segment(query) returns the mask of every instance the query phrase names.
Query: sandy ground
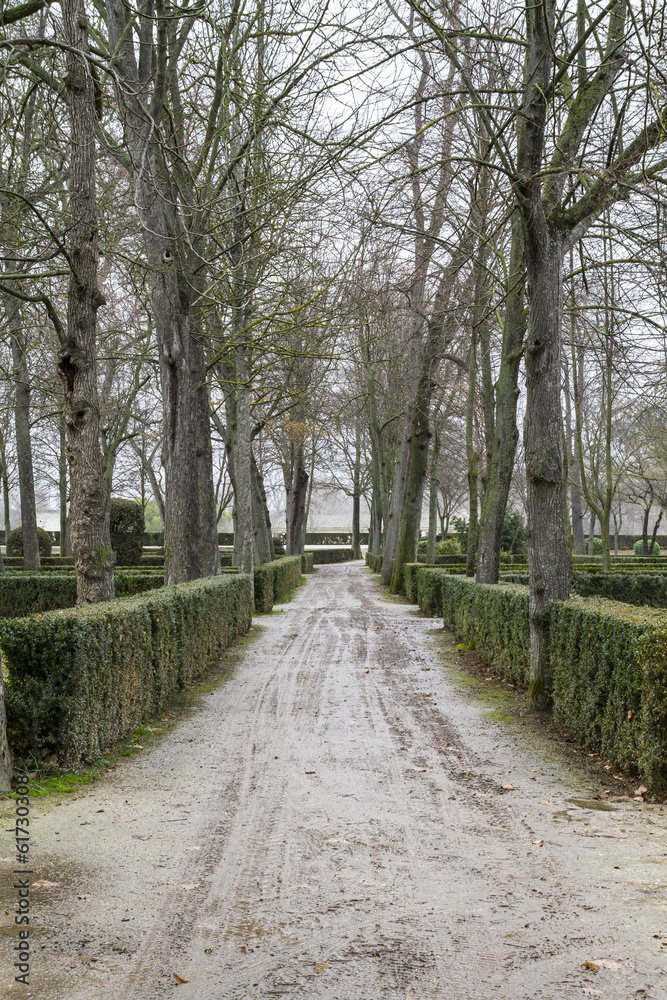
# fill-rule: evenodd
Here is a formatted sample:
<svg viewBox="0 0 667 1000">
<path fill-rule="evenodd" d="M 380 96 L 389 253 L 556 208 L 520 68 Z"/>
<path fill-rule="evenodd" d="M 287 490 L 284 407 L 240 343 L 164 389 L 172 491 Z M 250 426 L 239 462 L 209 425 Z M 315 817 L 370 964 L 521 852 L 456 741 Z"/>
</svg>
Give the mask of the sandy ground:
<svg viewBox="0 0 667 1000">
<path fill-rule="evenodd" d="M 64 1000 L 147 1000 L 175 995 L 181 1000 L 320 997 L 324 1000 L 422 1000 L 433 997 L 482 1000 L 667 998 L 667 810 L 658 804 L 596 801 L 591 783 L 531 731 L 503 723 L 465 687 L 452 644 L 412 607 L 386 599 L 360 563 L 321 568 L 279 613 L 260 618 L 259 638 L 247 646 L 232 677 L 151 751 L 139 755 L 72 800 L 33 804 L 33 879 L 59 883 L 33 890 L 33 958 L 30 988 L 13 984 L 8 950 L 16 938 L 9 914 L 4 919 L 0 996 Z M 12 890 L 3 889 L 4 911 L 14 903 Z"/>
</svg>

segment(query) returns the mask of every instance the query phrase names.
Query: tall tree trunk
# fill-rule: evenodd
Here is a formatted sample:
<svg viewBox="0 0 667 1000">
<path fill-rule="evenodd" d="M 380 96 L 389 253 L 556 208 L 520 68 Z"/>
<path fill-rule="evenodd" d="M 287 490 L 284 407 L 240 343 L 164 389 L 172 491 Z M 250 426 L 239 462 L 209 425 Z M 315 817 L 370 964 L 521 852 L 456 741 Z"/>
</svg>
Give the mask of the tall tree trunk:
<svg viewBox="0 0 667 1000">
<path fill-rule="evenodd" d="M 529 701 L 532 707 L 543 710 L 550 704 L 550 675 L 546 652 L 547 630 L 545 612 L 552 601 L 568 599 L 569 593 L 570 560 L 565 527 L 562 418 L 560 402 L 561 380 L 561 312 L 563 243 L 561 234 L 547 226 L 540 209 L 534 214 L 530 250 L 526 255 L 530 306 L 525 359 L 527 392 L 524 443 L 526 457 L 530 599 L 531 654 Z"/>
<path fill-rule="evenodd" d="M 287 530 L 286 549 L 287 555 L 297 555 L 303 551 L 303 540 L 302 531 L 306 502 L 309 477 L 304 467 L 303 441 L 299 440 L 296 447 L 291 481 L 287 492 L 286 513 L 286 524 Z"/>
<path fill-rule="evenodd" d="M 235 522 L 234 537 L 234 550 L 235 562 L 240 572 L 249 574 L 252 582 L 255 563 L 254 552 L 253 500 L 252 493 L 252 435 L 250 401 L 250 390 L 248 386 L 248 376 L 244 346 L 236 349 L 234 399 L 232 441 L 234 476 L 234 518 Z"/>
<path fill-rule="evenodd" d="M 478 455 L 475 449 L 474 434 L 474 409 L 477 380 L 477 329 L 473 324 L 469 356 L 469 373 L 466 415 L 466 446 L 468 493 L 469 503 L 468 532 L 466 552 L 466 575 L 470 577 L 474 576 L 477 535 L 478 511 Z"/>
<path fill-rule="evenodd" d="M 255 564 L 260 565 L 272 561 L 275 555 L 272 536 L 270 515 L 268 509 L 264 481 L 254 456 L 251 451 L 252 493 L 254 537 L 254 554 Z"/>
<path fill-rule="evenodd" d="M 15 428 L 20 497 L 24 566 L 26 570 L 40 570 L 40 558 L 37 531 L 37 523 L 30 423 L 30 410 L 31 388 L 26 356 L 27 352 L 26 340 L 20 328 L 21 322 L 21 312 L 18 301 L 14 300 L 10 305 L 8 323 L 11 343 L 15 400 Z"/>
<path fill-rule="evenodd" d="M 506 302 L 499 369 L 496 387 L 496 403 L 493 446 L 486 470 L 483 504 L 480 519 L 476 578 L 478 582 L 497 583 L 499 578 L 502 530 L 509 496 L 519 435 L 516 414 L 519 395 L 518 380 L 526 326 L 525 297 L 525 268 L 523 222 L 519 212 L 515 211 L 512 221 L 512 237 Z"/>
<path fill-rule="evenodd" d="M 653 555 L 655 545 L 658 531 L 662 518 L 664 510 L 660 509 L 659 514 L 655 522 L 652 534 L 651 542 L 649 552 L 648 554 Z"/>
<path fill-rule="evenodd" d="M 428 466 L 428 455 L 430 438 L 429 415 L 432 385 L 431 379 L 433 359 L 431 350 L 426 349 L 417 392 L 412 410 L 413 416 L 409 469 L 399 537 L 393 562 L 390 588 L 392 593 L 400 592 L 403 588 L 405 562 L 415 562 L 421 521 L 424 484 Z"/>
<path fill-rule="evenodd" d="M 108 500 L 103 491 L 97 375 L 96 313 L 104 300 L 97 285 L 98 235 L 96 192 L 96 122 L 94 81 L 86 60 L 73 51 L 67 53 L 67 85 L 70 144 L 69 213 L 71 219 L 68 238 L 71 267 L 68 292 L 68 345 L 61 351 L 58 365 L 65 393 L 63 418 L 67 429 L 67 453 L 70 466 L 71 496 L 71 540 L 77 576 L 77 603 L 83 604 L 109 600 L 114 597 L 114 556 L 110 541 Z M 63 0 L 62 7 L 65 40 L 76 51 L 88 53 L 88 24 L 83 0 Z"/>
<path fill-rule="evenodd" d="M 429 488 L 429 525 L 428 532 L 427 563 L 434 564 L 436 555 L 438 508 L 437 496 L 438 492 L 438 467 L 440 451 L 440 436 L 436 428 L 433 437 L 433 443 L 431 459 L 431 470 Z"/>
<path fill-rule="evenodd" d="M 198 321 L 196 335 L 191 337 L 190 350 L 191 383 L 190 388 L 192 402 L 197 474 L 200 549 L 202 576 L 206 577 L 220 575 L 221 567 L 217 536 L 217 522 L 213 473 L 213 461 L 210 414 L 210 400 L 206 372 L 205 354 L 201 330 Z M 196 318 L 200 321 L 200 310 L 196 308 Z"/>
<path fill-rule="evenodd" d="M 111 0 L 106 6 L 110 42 L 115 55 L 116 77 L 123 114 L 125 144 L 130 155 L 135 205 L 141 225 L 144 248 L 152 277 L 151 298 L 158 348 L 162 396 L 165 484 L 165 584 L 175 584 L 203 576 L 199 492 L 201 486 L 197 454 L 197 436 L 201 429 L 192 395 L 192 373 L 191 296 L 195 283 L 191 279 L 186 241 L 178 239 L 182 226 L 174 213 L 172 197 L 152 115 L 143 104 L 154 69 L 149 61 L 137 63 L 129 11 L 121 0 Z M 162 21 L 157 30 L 160 59 L 167 60 L 167 33 Z M 152 21 L 147 19 L 145 27 L 151 36 L 146 43 L 146 52 L 152 49 Z M 165 87 L 163 64 L 156 87 Z M 155 112 L 160 118 L 165 110 L 161 102 Z"/>
<path fill-rule="evenodd" d="M 649 517 L 652 504 L 649 502 L 645 508 L 642 526 L 642 555 L 645 556 L 649 555 L 648 548 L 648 531 Z"/>
<path fill-rule="evenodd" d="M 68 511 L 68 464 L 66 450 L 66 430 L 64 422 L 60 420 L 59 431 L 60 446 L 58 462 L 59 468 L 59 501 L 60 523 L 60 556 L 67 556 L 71 555 L 70 538 L 70 525 Z"/>
<path fill-rule="evenodd" d="M 361 448 L 359 422 L 355 420 L 355 447 L 353 477 L 353 507 L 352 530 L 352 541 L 353 559 L 362 559 L 361 546 L 360 510 L 361 492 L 360 478 L 361 472 Z"/>
</svg>

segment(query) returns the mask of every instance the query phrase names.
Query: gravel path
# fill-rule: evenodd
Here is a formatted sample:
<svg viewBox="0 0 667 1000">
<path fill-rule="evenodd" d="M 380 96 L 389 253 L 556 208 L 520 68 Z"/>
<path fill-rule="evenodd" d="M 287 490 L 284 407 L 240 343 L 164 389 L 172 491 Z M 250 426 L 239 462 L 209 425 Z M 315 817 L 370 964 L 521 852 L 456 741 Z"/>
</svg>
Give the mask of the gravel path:
<svg viewBox="0 0 667 1000">
<path fill-rule="evenodd" d="M 6 949 L 0 995 L 55 1000 L 140 1000 L 176 996 L 181 1000 L 244 1000 L 316 997 L 326 1000 L 426 1000 L 530 1000 L 667 998 L 667 813 L 660 805 L 589 802 L 590 790 L 548 747 L 497 720 L 460 684 L 451 647 L 413 607 L 387 600 L 360 563 L 320 568 L 281 613 L 259 618 L 260 637 L 248 645 L 233 676 L 151 751 L 126 763 L 91 789 L 60 805 L 34 803 L 34 879 L 59 883 L 33 890 L 35 954 L 30 989 L 12 984 Z M 13 944 L 14 928 L 4 927 L 3 944 Z"/>
</svg>

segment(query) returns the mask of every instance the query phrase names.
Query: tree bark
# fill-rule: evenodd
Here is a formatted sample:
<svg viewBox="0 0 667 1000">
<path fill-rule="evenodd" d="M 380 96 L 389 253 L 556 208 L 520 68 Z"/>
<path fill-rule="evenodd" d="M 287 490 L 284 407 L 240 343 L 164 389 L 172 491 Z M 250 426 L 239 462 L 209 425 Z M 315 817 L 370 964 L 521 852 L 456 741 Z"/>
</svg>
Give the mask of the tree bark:
<svg viewBox="0 0 667 1000">
<path fill-rule="evenodd" d="M 432 386 L 431 382 L 433 359 L 431 351 L 427 349 L 424 356 L 417 392 L 412 410 L 413 418 L 409 467 L 398 542 L 393 562 L 390 588 L 392 593 L 400 592 L 403 588 L 405 562 L 415 562 L 419 536 L 423 498 L 423 491 L 428 465 L 428 456 L 430 437 L 429 414 Z"/>
<path fill-rule="evenodd" d="M 561 234 L 533 218 L 530 251 L 527 255 L 527 266 L 530 309 L 525 361 L 527 392 L 524 443 L 526 457 L 530 599 L 531 654 L 529 702 L 535 709 L 545 709 L 550 703 L 550 675 L 546 649 L 547 633 L 546 610 L 552 601 L 568 599 L 569 593 L 570 559 L 566 536 L 563 479 L 563 441 L 560 399 L 561 377 L 561 312 L 563 243 Z"/>
<path fill-rule="evenodd" d="M 116 78 L 120 86 L 119 103 L 123 109 L 124 139 L 130 158 L 135 204 L 141 225 L 143 242 L 152 277 L 151 298 L 158 346 L 162 397 L 165 485 L 165 584 L 174 584 L 201 577 L 203 573 L 199 493 L 202 485 L 199 469 L 203 452 L 201 448 L 198 462 L 197 440 L 202 427 L 192 395 L 192 366 L 191 299 L 195 283 L 191 279 L 186 242 L 178 239 L 182 226 L 175 213 L 168 181 L 168 170 L 162 159 L 153 118 L 163 116 L 166 88 L 167 38 L 164 20 L 158 26 L 157 61 L 159 68 L 155 76 L 152 108 L 144 107 L 143 100 L 148 100 L 151 74 L 150 57 L 145 65 L 137 63 L 128 10 L 120 0 L 112 0 L 106 5 L 110 41 L 116 59 Z M 152 21 L 147 19 L 146 52 L 153 52 Z"/>
<path fill-rule="evenodd" d="M 496 403 L 493 447 L 485 477 L 484 497 L 480 519 L 476 580 L 482 583 L 497 583 L 499 578 L 501 542 L 502 531 L 510 490 L 519 435 L 516 414 L 519 395 L 518 380 L 526 327 L 525 298 L 525 269 L 523 223 L 520 213 L 516 211 L 513 216 L 509 274 L 498 378 L 496 385 Z"/>
<path fill-rule="evenodd" d="M 71 221 L 68 236 L 71 267 L 68 292 L 68 322 L 67 345 L 61 350 L 58 366 L 65 392 L 63 419 L 67 430 L 67 454 L 70 467 L 71 495 L 71 540 L 77 576 L 77 604 L 83 604 L 114 599 L 114 555 L 110 544 L 108 499 L 103 491 L 97 373 L 96 313 L 104 301 L 97 284 L 98 230 L 95 179 L 96 175 L 96 121 L 94 81 L 85 59 L 71 50 L 67 56 L 67 85 L 70 146 L 69 213 Z M 62 7 L 65 38 L 68 44 L 80 52 L 88 53 L 88 27 L 83 0 L 64 0 Z"/>
<path fill-rule="evenodd" d="M 40 558 L 37 531 L 37 522 L 30 425 L 30 406 L 31 394 L 30 379 L 27 363 L 27 348 L 26 339 L 20 329 L 21 312 L 18 301 L 8 302 L 9 310 L 8 325 L 10 335 L 13 367 L 15 428 L 20 497 L 24 568 L 28 570 L 40 571 Z"/>
<path fill-rule="evenodd" d="M 286 548 L 287 555 L 297 555 L 303 551 L 303 542 L 302 529 L 306 503 L 309 477 L 304 467 L 303 442 L 299 441 L 296 445 L 292 477 L 286 500 L 286 525 L 287 529 Z"/>
<path fill-rule="evenodd" d="M 256 566 L 272 561 L 274 553 L 270 516 L 267 503 L 266 494 L 263 478 L 254 456 L 251 450 L 252 499 L 253 509 L 254 557 Z"/>
<path fill-rule="evenodd" d="M 438 489 L 438 467 L 440 451 L 440 436 L 436 428 L 433 437 L 433 444 L 431 458 L 431 471 L 429 487 L 429 516 L 428 543 L 426 559 L 429 564 L 435 564 L 437 537 L 438 511 L 437 493 Z"/>
<path fill-rule="evenodd" d="M 361 537 L 360 514 L 361 488 L 360 482 L 361 468 L 361 448 L 359 422 L 355 420 L 355 448 L 353 478 L 353 505 L 352 528 L 352 539 L 353 559 L 362 559 L 360 535 Z"/>
<path fill-rule="evenodd" d="M 68 481 L 67 470 L 68 464 L 66 450 L 66 430 L 64 422 L 60 421 L 59 431 L 60 445 L 58 464 L 59 464 L 59 497 L 60 519 L 60 556 L 71 556 L 70 537 L 70 525 L 68 511 Z"/>
<path fill-rule="evenodd" d="M 477 330 L 474 323 L 471 332 L 471 339 L 469 355 L 469 374 L 466 413 L 466 446 L 468 493 L 469 504 L 468 527 L 466 554 L 466 576 L 471 577 L 475 574 L 475 565 L 478 513 L 478 457 L 474 444 L 474 408 L 477 380 Z"/>
</svg>

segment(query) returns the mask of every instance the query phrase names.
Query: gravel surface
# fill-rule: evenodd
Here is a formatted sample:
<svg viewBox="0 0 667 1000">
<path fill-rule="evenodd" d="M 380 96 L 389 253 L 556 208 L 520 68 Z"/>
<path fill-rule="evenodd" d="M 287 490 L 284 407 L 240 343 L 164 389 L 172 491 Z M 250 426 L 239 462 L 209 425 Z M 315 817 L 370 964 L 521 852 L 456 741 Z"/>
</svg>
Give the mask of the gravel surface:
<svg viewBox="0 0 667 1000">
<path fill-rule="evenodd" d="M 57 884 L 33 888 L 33 958 L 30 988 L 13 984 L 9 951 L 16 938 L 10 915 L 5 918 L 0 996 L 63 1000 L 149 1000 L 173 995 L 184 1000 L 251 1000 L 276 997 L 362 1000 L 446 998 L 450 1000 L 566 1000 L 588 996 L 610 1000 L 667 999 L 667 816 L 661 804 L 597 801 L 591 781 L 527 728 L 506 724 L 463 684 L 453 645 L 409 605 L 387 599 L 360 563 L 321 567 L 281 612 L 257 618 L 259 637 L 245 648 L 232 677 L 155 746 L 68 801 L 33 801 L 33 879 Z M 3 889 L 4 911 L 13 903 L 12 890 Z"/>
</svg>

